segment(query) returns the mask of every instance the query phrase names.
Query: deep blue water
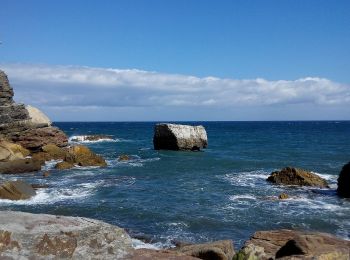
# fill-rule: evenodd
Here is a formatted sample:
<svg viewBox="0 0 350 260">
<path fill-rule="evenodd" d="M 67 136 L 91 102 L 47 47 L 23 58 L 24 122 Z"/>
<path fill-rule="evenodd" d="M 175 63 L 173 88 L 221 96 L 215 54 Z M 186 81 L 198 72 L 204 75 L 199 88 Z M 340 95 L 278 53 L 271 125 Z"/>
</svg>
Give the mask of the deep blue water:
<svg viewBox="0 0 350 260">
<path fill-rule="evenodd" d="M 282 228 L 291 228 L 329 232 L 341 237 L 350 238 L 350 201 L 338 198 L 335 193 L 337 177 L 343 165 L 350 160 L 350 121 L 338 122 L 190 122 L 185 124 L 202 124 L 206 127 L 209 143 L 208 149 L 201 152 L 154 151 L 152 141 L 154 123 L 55 123 L 69 136 L 92 134 L 108 134 L 114 136 L 115 142 L 84 143 L 97 153 L 105 157 L 108 162 L 108 168 L 82 168 L 64 171 L 51 170 L 50 178 L 43 178 L 42 173 L 8 176 L 0 176 L 4 179 L 15 179 L 22 178 L 34 183 L 48 184 L 50 188 L 41 190 L 35 197 L 28 201 L 16 202 L 0 200 L 0 209 L 8 209 L 55 214 L 81 216 L 99 219 L 128 229 L 133 233 L 145 234 L 167 246 L 174 240 L 201 242 L 222 239 L 233 239 L 237 248 L 255 231 Z M 286 166 L 293 166 L 303 168 L 319 174 L 330 182 L 331 189 L 327 190 L 278 186 L 265 181 L 270 172 Z M 293 197 L 288 200 L 279 201 L 272 198 L 283 192 L 287 193 Z M 117 157 L 122 154 L 132 155 L 133 160 L 126 162 L 117 162 Z M 51 168 L 52 163 L 45 168 Z"/>
</svg>

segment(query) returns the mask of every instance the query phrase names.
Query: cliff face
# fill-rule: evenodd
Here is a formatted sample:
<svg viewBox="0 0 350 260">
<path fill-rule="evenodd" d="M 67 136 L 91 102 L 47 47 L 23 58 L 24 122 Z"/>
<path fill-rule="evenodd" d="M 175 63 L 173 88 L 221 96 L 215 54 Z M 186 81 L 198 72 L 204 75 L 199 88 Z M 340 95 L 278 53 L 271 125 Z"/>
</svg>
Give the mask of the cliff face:
<svg viewBox="0 0 350 260">
<path fill-rule="evenodd" d="M 14 93 L 12 88 L 9 83 L 7 76 L 4 72 L 0 70 L 0 135 L 5 135 L 5 136 L 11 132 L 16 132 L 23 131 L 30 128 L 28 124 L 27 124 L 30 119 L 28 112 L 23 104 L 17 104 L 13 101 L 13 97 Z"/>
<path fill-rule="evenodd" d="M 31 150 L 37 150 L 44 145 L 49 144 L 47 143 L 55 144 L 60 147 L 66 146 L 68 144 L 68 140 L 65 134 L 57 128 L 49 126 L 51 125 L 50 120 L 39 110 L 33 107 L 15 103 L 13 99 L 14 93 L 13 89 L 10 84 L 7 76 L 4 72 L 0 70 L 0 139 L 6 139 L 22 145 L 22 146 Z"/>
</svg>

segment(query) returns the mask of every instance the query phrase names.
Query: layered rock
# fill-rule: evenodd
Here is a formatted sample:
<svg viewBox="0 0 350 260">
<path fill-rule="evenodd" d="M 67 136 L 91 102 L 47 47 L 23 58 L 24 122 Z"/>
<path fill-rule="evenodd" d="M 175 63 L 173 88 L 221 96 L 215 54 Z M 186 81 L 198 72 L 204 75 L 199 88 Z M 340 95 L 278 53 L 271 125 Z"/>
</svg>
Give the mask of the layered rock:
<svg viewBox="0 0 350 260">
<path fill-rule="evenodd" d="M 300 169 L 288 167 L 284 168 L 280 171 L 273 172 L 266 180 L 275 183 L 289 185 L 308 186 L 312 186 L 324 188 L 328 188 L 328 185 L 326 180 L 313 173 L 305 171 L 301 169 Z"/>
<path fill-rule="evenodd" d="M 35 195 L 36 195 L 36 193 L 33 187 L 25 182 L 21 181 L 10 181 L 0 185 L 0 199 L 19 200 L 28 199 Z M 1 249 L 0 252 L 1 254 Z"/>
<path fill-rule="evenodd" d="M 127 259 L 133 252 L 132 243 L 128 234 L 121 228 L 96 220 L 78 217 L 70 217 L 7 211 L 2 211 L 0 214 L 0 250 L 1 258 L 8 259 Z"/>
<path fill-rule="evenodd" d="M 153 139 L 154 149 L 159 150 L 163 149 L 166 150 L 189 150 L 196 151 L 207 147 L 208 143 L 207 135 L 204 127 L 200 125 L 201 126 L 196 126 L 173 124 L 166 124 L 162 123 L 155 126 Z"/>
<path fill-rule="evenodd" d="M 350 162 L 343 166 L 343 167 L 339 175 L 338 180 L 338 186 L 337 191 L 338 195 L 346 198 L 350 198 Z"/>
<path fill-rule="evenodd" d="M 29 159 L 18 159 L 10 161 L 2 162 L 0 162 L 0 173 L 3 174 L 12 174 L 25 173 L 37 171 L 41 170 L 41 163 L 38 161 L 31 158 L 27 158 Z"/>
</svg>

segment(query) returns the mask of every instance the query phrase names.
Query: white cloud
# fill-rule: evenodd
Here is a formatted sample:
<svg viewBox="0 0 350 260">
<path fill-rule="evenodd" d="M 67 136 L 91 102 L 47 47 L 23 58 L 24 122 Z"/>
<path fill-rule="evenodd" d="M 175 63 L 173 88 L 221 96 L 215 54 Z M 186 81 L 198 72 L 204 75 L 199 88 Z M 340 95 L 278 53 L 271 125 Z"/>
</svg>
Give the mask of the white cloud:
<svg viewBox="0 0 350 260">
<path fill-rule="evenodd" d="M 310 77 L 290 81 L 286 80 L 270 81 L 263 79 L 233 79 L 210 77 L 199 78 L 199 77 L 174 74 L 169 74 L 132 69 L 128 70 L 85 67 L 40 65 L 2 64 L 0 68 L 8 74 L 10 81 L 15 88 L 16 100 L 42 107 L 170 107 L 214 107 L 218 108 L 239 107 L 256 107 L 277 106 L 281 107 L 293 104 L 305 104 L 323 106 L 342 106 L 350 104 L 350 86 L 334 82 L 324 78 Z"/>
</svg>

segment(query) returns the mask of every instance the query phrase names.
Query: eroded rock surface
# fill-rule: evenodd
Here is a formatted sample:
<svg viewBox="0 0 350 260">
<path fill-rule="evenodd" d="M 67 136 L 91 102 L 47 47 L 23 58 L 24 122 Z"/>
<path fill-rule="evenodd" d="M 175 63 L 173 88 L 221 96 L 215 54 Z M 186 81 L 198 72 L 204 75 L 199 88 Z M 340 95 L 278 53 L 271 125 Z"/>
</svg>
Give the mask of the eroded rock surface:
<svg viewBox="0 0 350 260">
<path fill-rule="evenodd" d="M 326 180 L 313 173 L 300 169 L 288 167 L 284 168 L 280 171 L 273 172 L 266 180 L 274 183 L 288 185 L 309 186 L 313 186 L 323 188 L 328 188 L 328 184 Z"/>
<path fill-rule="evenodd" d="M 207 148 L 208 142 L 207 135 L 204 127 L 200 125 L 201 126 L 196 126 L 173 124 L 166 124 L 162 123 L 155 126 L 153 139 L 154 149 L 159 150 L 163 149 L 166 150 L 186 150 L 197 151 L 203 148 Z"/>
<path fill-rule="evenodd" d="M 73 259 L 128 259 L 132 252 L 131 240 L 128 234 L 121 228 L 96 220 L 86 218 L 58 216 L 42 214 L 33 214 L 21 212 L 0 211 L 0 256 L 4 259 L 59 259 L 66 258 Z"/>
</svg>

